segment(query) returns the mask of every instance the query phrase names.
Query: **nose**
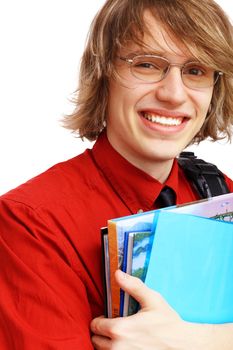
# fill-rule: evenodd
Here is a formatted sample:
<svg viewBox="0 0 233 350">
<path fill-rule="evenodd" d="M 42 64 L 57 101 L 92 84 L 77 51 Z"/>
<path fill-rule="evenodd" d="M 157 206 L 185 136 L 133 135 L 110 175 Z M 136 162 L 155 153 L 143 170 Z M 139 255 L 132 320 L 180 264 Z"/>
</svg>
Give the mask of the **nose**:
<svg viewBox="0 0 233 350">
<path fill-rule="evenodd" d="M 156 97 L 157 99 L 168 104 L 175 105 L 179 105 L 183 104 L 186 100 L 187 96 L 187 87 L 183 84 L 180 67 L 175 66 L 171 66 L 164 79 L 163 78 L 160 82 L 156 83 L 155 91 Z"/>
</svg>

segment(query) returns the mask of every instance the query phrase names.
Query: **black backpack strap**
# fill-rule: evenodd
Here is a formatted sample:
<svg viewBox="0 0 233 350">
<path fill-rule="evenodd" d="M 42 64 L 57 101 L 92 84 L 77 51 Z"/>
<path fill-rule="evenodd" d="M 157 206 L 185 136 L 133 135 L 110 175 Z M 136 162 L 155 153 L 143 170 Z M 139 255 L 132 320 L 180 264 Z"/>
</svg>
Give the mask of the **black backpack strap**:
<svg viewBox="0 0 233 350">
<path fill-rule="evenodd" d="M 213 164 L 209 163 L 197 158 L 193 152 L 182 152 L 177 159 L 179 164 L 183 170 L 188 179 L 190 179 L 195 189 L 201 198 L 207 198 L 223 194 L 230 192 L 226 183 L 223 173 Z"/>
</svg>

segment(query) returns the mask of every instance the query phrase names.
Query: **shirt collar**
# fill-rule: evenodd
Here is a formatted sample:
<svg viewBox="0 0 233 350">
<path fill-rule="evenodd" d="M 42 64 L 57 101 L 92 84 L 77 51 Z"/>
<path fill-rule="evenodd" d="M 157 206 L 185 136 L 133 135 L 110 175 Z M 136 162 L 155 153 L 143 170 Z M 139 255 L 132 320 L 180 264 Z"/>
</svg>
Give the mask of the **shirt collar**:
<svg viewBox="0 0 233 350">
<path fill-rule="evenodd" d="M 112 147 L 107 138 L 106 132 L 102 132 L 92 150 L 93 157 L 97 165 L 101 170 L 104 176 L 113 188 L 118 194 L 122 200 L 132 213 L 136 213 L 140 210 L 146 211 L 147 210 L 151 210 L 155 208 L 154 203 L 160 192 L 165 185 L 171 187 L 177 194 L 178 184 L 178 165 L 176 160 L 174 161 L 173 166 L 167 181 L 163 184 L 146 173 L 136 167 L 130 163 L 124 158 Z"/>
</svg>

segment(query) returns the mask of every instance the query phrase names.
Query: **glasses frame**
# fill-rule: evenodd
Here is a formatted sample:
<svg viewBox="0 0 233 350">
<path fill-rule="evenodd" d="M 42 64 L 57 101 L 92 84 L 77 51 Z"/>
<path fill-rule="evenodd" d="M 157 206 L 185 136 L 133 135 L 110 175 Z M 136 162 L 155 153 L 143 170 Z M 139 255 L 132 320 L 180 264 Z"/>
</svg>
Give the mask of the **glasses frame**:
<svg viewBox="0 0 233 350">
<path fill-rule="evenodd" d="M 125 57 L 121 56 L 118 56 L 119 59 L 127 63 L 130 67 L 131 74 L 137 79 L 144 82 L 148 84 L 156 83 L 161 81 L 166 78 L 169 72 L 171 67 L 180 67 L 181 76 L 183 84 L 187 87 L 195 90 L 199 89 L 203 89 L 214 86 L 217 82 L 220 76 L 223 76 L 224 73 L 221 71 L 217 71 L 213 70 L 214 75 L 216 79 L 213 79 L 213 84 L 203 87 L 192 87 L 188 85 L 185 82 L 183 78 L 183 71 L 185 67 L 189 64 L 200 64 L 200 62 L 196 61 L 189 61 L 183 64 L 169 62 L 169 60 L 164 57 L 156 55 L 148 54 L 144 55 L 137 55 L 132 58 Z M 163 74 L 161 78 L 158 80 L 153 81 L 149 81 L 142 79 L 141 79 L 133 73 L 133 64 L 137 58 L 158 58 L 163 60 L 167 62 L 168 64 L 166 70 L 163 70 Z"/>
</svg>

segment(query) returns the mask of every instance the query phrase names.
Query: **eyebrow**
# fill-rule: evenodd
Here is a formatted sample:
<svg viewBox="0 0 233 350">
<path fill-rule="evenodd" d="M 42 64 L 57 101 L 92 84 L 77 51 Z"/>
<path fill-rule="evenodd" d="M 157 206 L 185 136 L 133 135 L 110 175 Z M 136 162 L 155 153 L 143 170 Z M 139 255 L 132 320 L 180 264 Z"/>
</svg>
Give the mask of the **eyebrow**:
<svg viewBox="0 0 233 350">
<path fill-rule="evenodd" d="M 137 51 L 132 51 L 126 56 L 132 56 L 130 57 L 134 56 L 147 55 L 151 55 L 164 56 L 165 58 L 165 51 L 153 50 L 154 51 L 149 50 L 151 51 L 139 50 L 135 50 Z"/>
</svg>

